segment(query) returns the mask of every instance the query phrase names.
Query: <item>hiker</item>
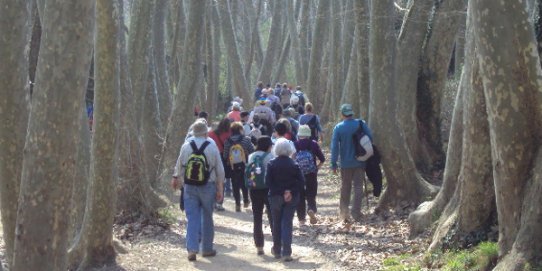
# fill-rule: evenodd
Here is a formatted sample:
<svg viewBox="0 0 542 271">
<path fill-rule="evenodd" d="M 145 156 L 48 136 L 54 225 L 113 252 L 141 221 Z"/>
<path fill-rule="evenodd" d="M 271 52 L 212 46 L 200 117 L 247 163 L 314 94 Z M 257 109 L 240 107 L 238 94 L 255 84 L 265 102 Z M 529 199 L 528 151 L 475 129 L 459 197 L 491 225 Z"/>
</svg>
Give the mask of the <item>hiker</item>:
<svg viewBox="0 0 542 271">
<path fill-rule="evenodd" d="M 275 118 L 275 114 L 270 108 L 270 107 L 266 105 L 268 104 L 266 99 L 264 98 L 260 98 L 257 103 L 249 117 L 249 123 L 254 123 L 254 116 L 258 116 L 259 121 L 266 119 L 270 124 L 274 124 L 276 119 Z"/>
<path fill-rule="evenodd" d="M 254 94 L 254 100 L 255 102 L 260 98 L 262 94 L 262 90 L 264 89 L 264 85 L 262 81 L 259 81 L 257 84 Z"/>
<path fill-rule="evenodd" d="M 348 104 L 343 104 L 340 109 L 343 120 L 334 127 L 331 144 L 331 168 L 336 175 L 339 168 L 337 162 L 340 157 L 341 192 L 340 197 L 340 216 L 342 220 L 349 222 L 349 209 L 352 186 L 354 187 L 354 195 L 351 213 L 352 218 L 356 221 L 361 220 L 361 205 L 363 194 L 363 183 L 365 176 L 365 162 L 359 161 L 355 156 L 355 147 L 353 139 L 352 139 L 360 124 L 359 120 L 354 119 L 352 105 Z M 370 130 L 364 122 L 361 123 L 365 134 L 372 140 L 372 135 Z"/>
<path fill-rule="evenodd" d="M 285 137 L 288 132 L 288 122 L 287 120 L 285 121 L 277 122 L 274 128 L 275 128 L 275 142 L 274 140 L 275 145 L 272 151 L 274 155 L 274 156 L 278 156 L 275 149 L 277 144 L 282 141 L 286 141 L 289 144 L 290 148 L 290 153 L 292 154 L 292 158 L 294 154 L 295 156 L 295 146 L 293 142 L 294 141 L 289 140 Z"/>
<path fill-rule="evenodd" d="M 192 129 L 194 137 L 190 141 L 183 144 L 176 164 L 171 183 L 173 189 L 177 189 L 184 183 L 185 194 L 184 199 L 184 203 L 187 221 L 186 238 L 186 245 L 188 253 L 188 261 L 195 261 L 197 253 L 201 251 L 203 257 L 210 257 L 215 256 L 217 252 L 213 247 L 214 232 L 213 213 L 213 208 L 216 201 L 221 201 L 223 197 L 224 169 L 221 162 L 220 153 L 216 145 L 207 138 L 208 128 L 205 122 L 198 120 L 192 125 Z"/>
<path fill-rule="evenodd" d="M 252 127 L 249 122 L 249 115 L 250 113 L 246 111 L 244 111 L 240 113 L 240 122 L 242 123 L 244 132 L 244 135 L 249 136 L 252 129 Z"/>
<path fill-rule="evenodd" d="M 231 179 L 236 208 L 236 212 L 241 212 L 240 197 L 240 189 L 242 192 L 244 204 L 244 208 L 248 208 L 250 203 L 248 195 L 248 191 L 244 184 L 244 173 L 248 155 L 254 151 L 254 147 L 249 137 L 243 135 L 243 125 L 239 122 L 233 122 L 230 127 L 231 135 L 224 143 L 224 151 L 223 156 L 231 170 Z"/>
<path fill-rule="evenodd" d="M 240 104 L 237 102 L 233 102 L 232 105 L 232 110 L 225 116 L 229 119 L 234 122 L 238 122 L 241 121 L 241 115 L 240 117 L 241 112 L 240 109 Z"/>
<path fill-rule="evenodd" d="M 306 214 L 308 214 L 311 224 L 315 224 L 318 222 L 316 215 L 317 211 L 316 200 L 318 184 L 317 181 L 317 173 L 325 161 L 325 157 L 320 147 L 316 141 L 310 139 L 311 133 L 310 128 L 306 125 L 302 125 L 299 129 L 298 134 L 299 140 L 294 143 L 296 150 L 296 154 L 295 161 L 299 166 L 304 176 L 305 182 L 305 189 L 300 192 L 300 201 L 297 207 L 297 217 L 301 226 L 305 225 Z M 318 164 L 315 160 L 318 159 Z"/>
<path fill-rule="evenodd" d="M 297 90 L 293 93 L 297 98 L 298 96 L 299 105 L 303 107 L 304 107 L 306 103 L 304 94 L 302 90 L 301 86 L 297 86 L 296 89 Z"/>
<path fill-rule="evenodd" d="M 230 127 L 232 122 L 227 118 L 223 118 L 219 123 L 216 129 L 209 132 L 209 136 L 216 144 L 222 157 L 224 150 L 224 143 L 231 135 Z M 226 162 L 223 158 L 222 162 L 225 173 L 225 196 L 231 197 L 231 171 L 229 167 L 228 168 Z M 217 211 L 224 211 L 223 200 L 217 202 L 216 207 L 215 207 Z"/>
<path fill-rule="evenodd" d="M 290 104 L 290 99 L 292 95 L 290 90 L 288 87 L 287 83 L 283 83 L 282 88 L 280 94 L 280 101 L 283 108 L 287 108 Z"/>
<path fill-rule="evenodd" d="M 288 141 L 282 140 L 276 143 L 275 148 L 275 152 L 278 156 L 268 163 L 266 177 L 266 183 L 269 188 L 269 201 L 272 219 L 273 220 L 272 229 L 273 242 L 272 253 L 277 260 L 282 256 L 284 261 L 292 261 L 292 248 L 291 250 L 293 219 L 294 215 L 304 183 L 303 175 L 298 165 L 290 157 L 292 154 L 292 150 Z"/>
<path fill-rule="evenodd" d="M 273 225 L 270 210 L 269 199 L 268 195 L 269 189 L 265 182 L 266 169 L 268 164 L 274 157 L 270 152 L 273 144 L 270 137 L 266 136 L 262 136 L 257 141 L 256 151 L 249 156 L 247 166 L 245 172 L 245 184 L 248 189 L 250 189 L 250 197 L 252 202 L 253 220 L 253 236 L 258 255 L 264 255 L 264 236 L 262 227 L 263 221 L 263 210 L 265 205 L 267 218 L 270 225 Z"/>
<path fill-rule="evenodd" d="M 305 113 L 304 106 L 300 105 L 299 101 L 299 97 L 295 95 L 292 95 L 290 99 L 290 104 L 288 108 L 285 110 L 293 110 L 292 117 L 297 120 L 299 120 L 299 116 L 304 114 Z"/>
<path fill-rule="evenodd" d="M 276 96 L 280 96 L 280 94 L 282 90 L 281 84 L 278 82 L 277 82 L 274 89 L 273 90 L 274 95 Z"/>
<path fill-rule="evenodd" d="M 317 141 L 318 143 L 319 139 L 323 142 L 322 130 L 320 122 L 319 116 L 313 113 L 313 105 L 309 102 L 305 104 L 305 114 L 304 114 L 299 117 L 299 121 L 300 125 L 307 125 L 310 127 L 311 131 L 311 139 Z"/>
<path fill-rule="evenodd" d="M 298 139 L 298 135 L 299 126 L 300 126 L 298 121 L 291 116 L 294 114 L 294 110 L 291 108 L 286 110 L 282 113 L 284 114 L 284 119 L 286 119 L 289 121 L 290 127 L 290 140 L 295 141 Z"/>
</svg>

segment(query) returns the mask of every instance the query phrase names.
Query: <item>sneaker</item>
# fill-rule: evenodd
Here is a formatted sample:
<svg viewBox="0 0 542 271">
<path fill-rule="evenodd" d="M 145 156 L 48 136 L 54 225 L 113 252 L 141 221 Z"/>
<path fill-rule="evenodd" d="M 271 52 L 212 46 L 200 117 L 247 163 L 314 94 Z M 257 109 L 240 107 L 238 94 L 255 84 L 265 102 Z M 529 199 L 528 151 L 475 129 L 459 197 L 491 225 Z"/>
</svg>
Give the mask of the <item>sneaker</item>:
<svg viewBox="0 0 542 271">
<path fill-rule="evenodd" d="M 218 204 L 218 202 L 215 207 L 215 210 L 218 211 L 225 211 L 225 209 L 222 204 Z"/>
<path fill-rule="evenodd" d="M 196 261 L 196 259 L 197 257 L 195 252 L 189 252 L 188 255 L 188 261 Z"/>
<path fill-rule="evenodd" d="M 217 252 L 217 251 L 213 249 L 213 250 L 207 252 L 203 252 L 202 255 L 204 257 L 212 257 L 216 256 Z"/>
<path fill-rule="evenodd" d="M 236 205 L 235 210 L 237 212 L 241 212 L 241 206 L 240 205 Z"/>
<path fill-rule="evenodd" d="M 311 224 L 315 224 L 318 223 L 318 219 L 317 219 L 314 211 L 309 209 L 307 213 L 310 218 L 310 222 Z"/>
<path fill-rule="evenodd" d="M 263 247 L 257 247 L 257 255 L 264 255 L 264 251 Z"/>
<path fill-rule="evenodd" d="M 285 262 L 289 262 L 293 261 L 293 258 L 292 257 L 288 255 L 289 256 L 285 256 L 281 259 Z"/>
<path fill-rule="evenodd" d="M 248 202 L 244 202 L 244 208 L 248 208 L 250 205 L 250 201 L 246 201 Z"/>
</svg>

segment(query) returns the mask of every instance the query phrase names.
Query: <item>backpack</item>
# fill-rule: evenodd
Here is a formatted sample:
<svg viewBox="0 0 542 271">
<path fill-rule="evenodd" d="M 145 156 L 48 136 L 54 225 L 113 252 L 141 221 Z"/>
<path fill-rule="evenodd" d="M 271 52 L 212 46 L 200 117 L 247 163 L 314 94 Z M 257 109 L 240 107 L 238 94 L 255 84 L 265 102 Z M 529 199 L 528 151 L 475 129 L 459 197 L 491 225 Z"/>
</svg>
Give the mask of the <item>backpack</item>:
<svg viewBox="0 0 542 271">
<path fill-rule="evenodd" d="M 291 93 L 289 89 L 282 89 L 280 94 L 280 98 L 281 104 L 286 105 L 284 104 L 289 104 L 290 102 Z"/>
<path fill-rule="evenodd" d="M 296 153 L 296 155 L 295 160 L 299 166 L 303 174 L 306 175 L 312 173 L 316 173 L 317 169 L 314 156 L 310 150 L 302 150 Z"/>
<path fill-rule="evenodd" d="M 299 91 L 297 91 L 294 93 L 299 99 L 299 100 L 298 104 L 302 106 L 306 106 L 305 105 L 304 93 Z"/>
<path fill-rule="evenodd" d="M 236 142 L 235 143 L 232 139 L 228 139 L 232 144 L 229 151 L 229 162 L 232 169 L 232 170 L 237 171 L 244 169 L 244 168 L 246 161 L 246 154 L 244 149 L 241 143 L 242 143 L 243 137 L 242 136 L 240 140 Z"/>
<path fill-rule="evenodd" d="M 192 149 L 192 153 L 189 158 L 185 166 L 185 171 L 184 178 L 185 184 L 194 185 L 198 185 L 198 186 L 207 184 L 210 176 L 210 171 L 208 162 L 204 152 L 205 148 L 211 143 L 206 140 L 198 150 L 196 143 L 193 140 L 189 143 Z"/>
<path fill-rule="evenodd" d="M 261 111 L 255 112 L 254 115 L 257 116 L 260 121 L 266 119 L 264 120 L 269 120 L 270 118 L 268 111 L 263 110 Z"/>
<path fill-rule="evenodd" d="M 355 156 L 358 161 L 366 161 L 372 156 L 374 152 L 373 148 L 372 143 L 368 135 L 366 135 L 363 129 L 363 121 L 359 120 L 359 126 L 355 133 L 354 133 L 352 137 L 354 145 L 355 151 Z"/>
<path fill-rule="evenodd" d="M 265 183 L 265 174 L 266 166 L 264 163 L 265 159 L 269 153 L 266 152 L 262 155 L 255 155 L 253 162 L 249 163 L 245 170 L 245 186 L 249 189 L 254 189 L 252 190 L 260 189 L 264 189 L 268 187 Z"/>
<path fill-rule="evenodd" d="M 311 131 L 311 135 L 310 139 L 316 141 L 318 141 L 317 130 L 317 119 L 316 115 L 313 115 L 313 116 L 307 123 Z"/>
</svg>

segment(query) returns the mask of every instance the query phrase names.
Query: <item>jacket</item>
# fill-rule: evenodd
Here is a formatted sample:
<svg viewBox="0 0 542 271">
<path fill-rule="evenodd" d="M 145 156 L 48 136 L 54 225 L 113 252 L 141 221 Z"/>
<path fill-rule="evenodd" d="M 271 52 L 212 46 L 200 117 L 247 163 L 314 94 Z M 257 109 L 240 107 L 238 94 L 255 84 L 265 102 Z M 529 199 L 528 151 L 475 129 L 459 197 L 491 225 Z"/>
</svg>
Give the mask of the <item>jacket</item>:
<svg viewBox="0 0 542 271">
<path fill-rule="evenodd" d="M 352 137 L 358 128 L 359 126 L 359 120 L 355 119 L 345 119 L 345 120 L 337 124 L 334 129 L 331 144 L 331 168 L 335 170 L 338 166 L 337 163 L 340 157 L 340 168 L 354 168 L 358 167 L 365 168 L 365 162 L 359 161 L 355 158 L 355 149 Z M 372 134 L 367 125 L 363 122 L 363 127 L 365 134 L 367 134 L 372 142 Z"/>
<path fill-rule="evenodd" d="M 293 196 L 299 195 L 304 187 L 305 182 L 304 177 L 298 165 L 290 157 L 280 156 L 273 159 L 268 163 L 265 180 L 266 185 L 269 187 L 269 196 L 283 195 L 286 190 L 290 190 Z"/>
</svg>

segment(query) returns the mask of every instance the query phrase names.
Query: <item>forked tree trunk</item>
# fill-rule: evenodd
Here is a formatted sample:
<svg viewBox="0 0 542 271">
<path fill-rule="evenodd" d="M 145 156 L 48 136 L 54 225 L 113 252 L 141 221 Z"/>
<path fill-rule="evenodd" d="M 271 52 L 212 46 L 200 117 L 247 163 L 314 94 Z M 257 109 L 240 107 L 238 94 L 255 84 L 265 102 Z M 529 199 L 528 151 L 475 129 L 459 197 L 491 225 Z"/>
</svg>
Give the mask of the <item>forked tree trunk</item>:
<svg viewBox="0 0 542 271">
<path fill-rule="evenodd" d="M 383 165 L 388 185 L 377 207 L 376 212 L 384 211 L 390 207 L 405 208 L 419 203 L 427 197 L 436 194 L 436 189 L 425 181 L 418 173 L 407 149 L 406 143 L 401 133 L 397 133 L 399 127 L 396 119 L 395 108 L 388 106 L 396 104 L 393 78 L 395 41 L 395 37 L 388 34 L 393 32 L 393 0 L 386 1 L 376 1 L 371 4 L 370 55 L 370 82 L 371 86 L 370 117 L 369 122 L 375 135 L 375 144 L 380 147 Z M 386 107 L 386 112 L 381 111 Z"/>
<path fill-rule="evenodd" d="M 499 256 L 504 257 L 494 270 L 525 270 L 527 264 L 533 267 L 539 266 L 542 259 L 542 197 L 540 193 L 542 186 L 541 170 L 542 158 L 540 147 L 542 110 L 540 106 L 542 102 L 541 86 L 542 72 L 533 28 L 529 20 L 524 1 L 506 1 L 498 5 L 486 0 L 475 0 L 469 2 L 473 9 L 475 36 L 485 93 L 492 147 L 493 167 L 499 230 Z"/>
<path fill-rule="evenodd" d="M 81 233 L 84 246 L 84 259 L 78 269 L 85 270 L 91 267 L 100 267 L 105 264 L 113 262 L 115 258 L 115 252 L 113 246 L 113 223 L 116 207 L 116 195 L 115 188 L 117 183 L 118 171 L 116 164 L 118 141 L 118 129 L 120 90 L 119 33 L 120 35 L 119 9 L 117 1 L 99 0 L 96 3 L 96 20 L 95 57 L 95 94 L 94 133 L 92 138 L 91 153 L 90 180 L 87 196 L 87 201 L 83 229 Z"/>
<path fill-rule="evenodd" d="M 0 80 L 0 91 L 0 137 L 0 202 L 3 227 L 3 236 L 5 244 L 5 257 L 9 267 L 12 258 L 20 182 L 23 154 L 28 118 L 29 85 L 27 81 L 27 70 L 28 64 L 24 49 L 28 42 L 29 23 L 31 18 L 30 7 L 26 1 L 17 1 L 1 0 L 0 5 L 0 28 L 3 34 L 0 40 Z"/>
<path fill-rule="evenodd" d="M 69 213 L 73 179 L 75 175 L 76 142 L 79 135 L 80 115 L 84 93 L 87 84 L 91 53 L 94 2 L 72 2 L 48 0 L 44 14 L 42 43 L 37 71 L 37 77 L 24 152 L 21 189 L 16 223 L 14 252 L 11 270 L 66 270 L 67 260 Z"/>
</svg>

